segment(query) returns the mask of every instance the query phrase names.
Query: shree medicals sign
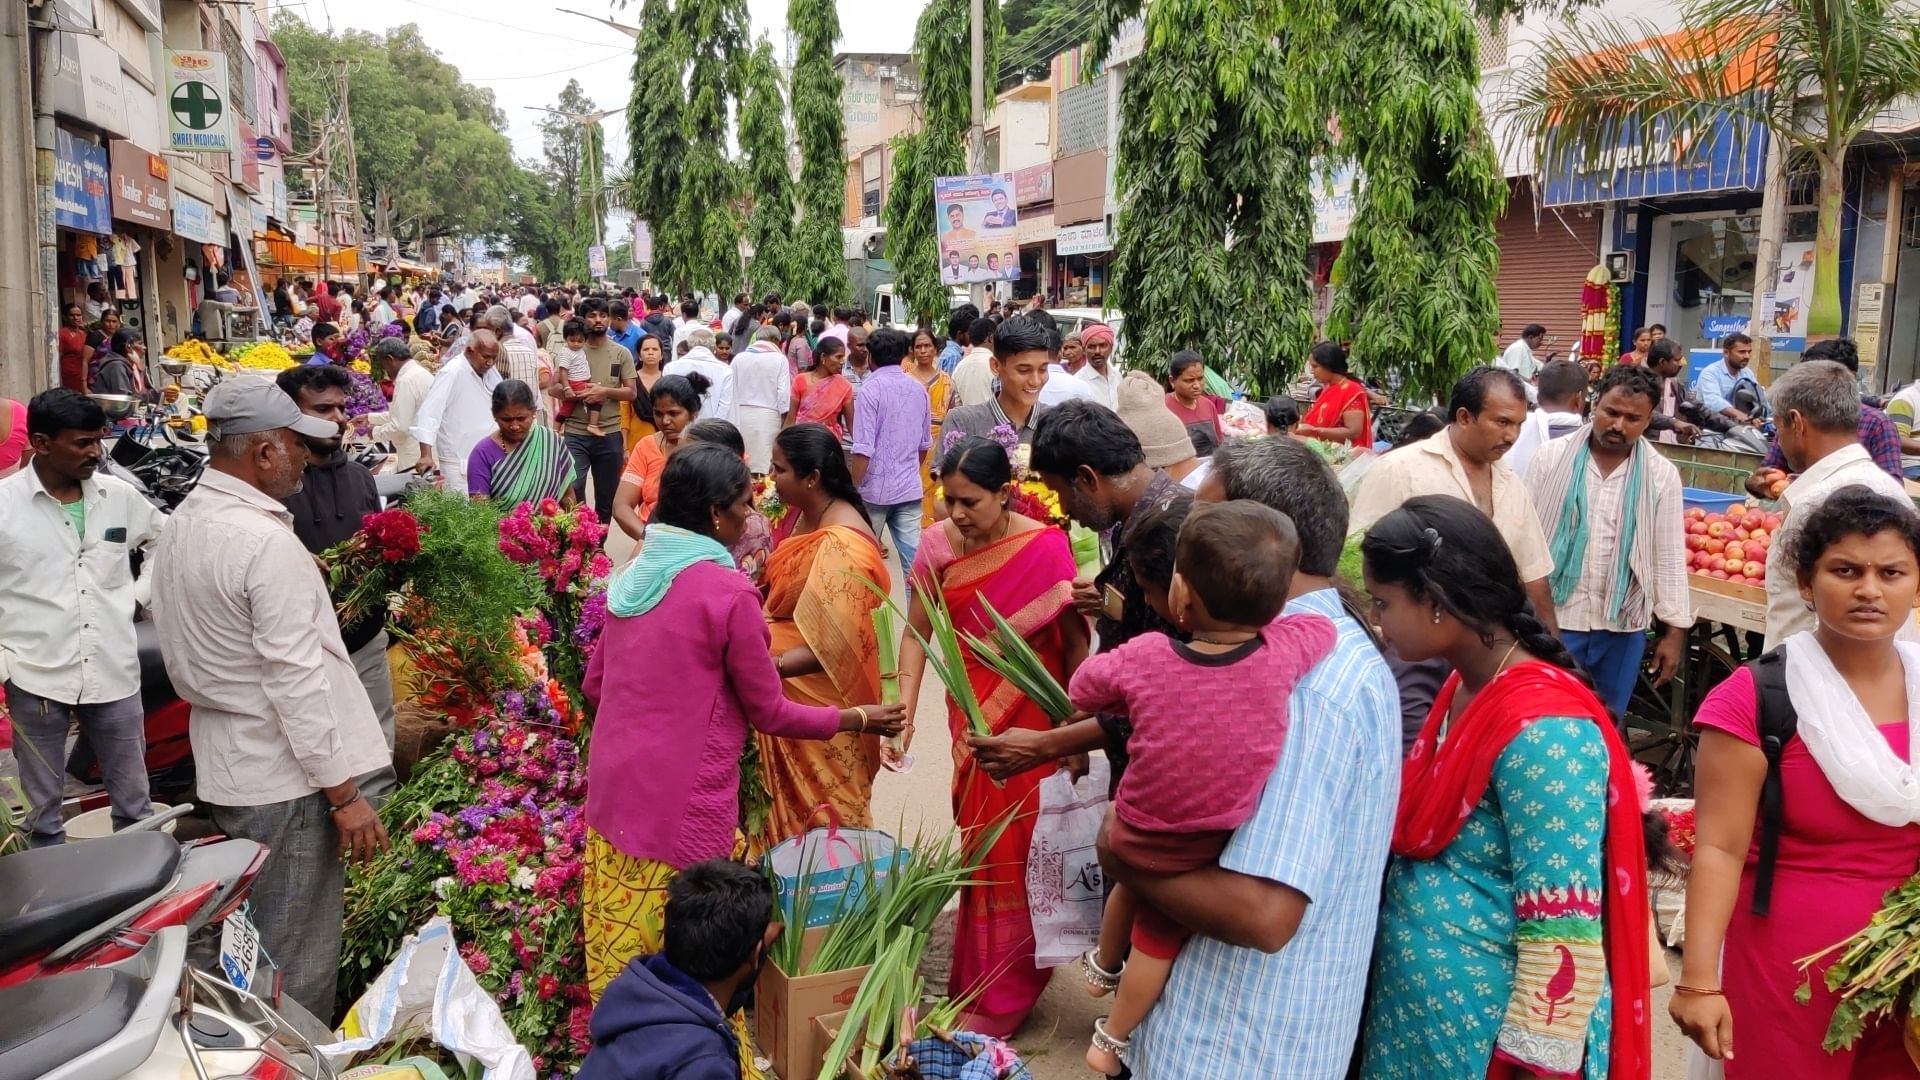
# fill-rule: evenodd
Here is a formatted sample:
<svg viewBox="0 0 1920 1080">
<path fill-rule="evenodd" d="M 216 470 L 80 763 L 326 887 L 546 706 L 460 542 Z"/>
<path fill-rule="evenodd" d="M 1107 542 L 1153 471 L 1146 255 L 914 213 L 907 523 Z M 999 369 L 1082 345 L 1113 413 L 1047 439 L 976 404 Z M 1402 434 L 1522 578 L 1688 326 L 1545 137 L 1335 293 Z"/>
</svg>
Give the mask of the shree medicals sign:
<svg viewBox="0 0 1920 1080">
<path fill-rule="evenodd" d="M 166 84 L 165 106 L 169 125 L 169 149 L 176 152 L 232 153 L 234 149 L 233 126 L 229 101 L 227 60 L 222 52 L 169 50 L 165 54 Z"/>
</svg>

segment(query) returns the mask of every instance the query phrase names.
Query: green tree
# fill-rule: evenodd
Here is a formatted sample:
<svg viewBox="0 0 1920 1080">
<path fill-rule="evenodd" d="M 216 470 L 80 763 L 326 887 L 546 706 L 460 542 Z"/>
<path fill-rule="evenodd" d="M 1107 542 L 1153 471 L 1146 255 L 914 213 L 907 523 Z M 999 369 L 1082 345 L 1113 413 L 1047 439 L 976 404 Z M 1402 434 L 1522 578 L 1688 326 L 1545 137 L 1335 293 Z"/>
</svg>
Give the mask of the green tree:
<svg viewBox="0 0 1920 1080">
<path fill-rule="evenodd" d="M 1146 6 L 1145 53 L 1129 67 L 1122 91 L 1115 183 L 1122 198 L 1108 303 L 1126 314 L 1130 365 L 1161 371 L 1175 351 L 1190 348 L 1266 389 L 1276 388 L 1296 368 L 1312 339 L 1312 297 L 1305 259 L 1311 235 L 1310 160 L 1325 124 L 1315 125 L 1288 95 L 1298 78 L 1289 68 L 1292 35 L 1275 0 L 1159 0 Z M 1104 9 L 1107 26 L 1139 14 L 1138 0 L 1120 0 Z"/>
<path fill-rule="evenodd" d="M 746 97 L 740 112 L 740 140 L 750 183 L 752 207 L 747 233 L 754 252 L 749 274 L 756 293 L 774 290 L 786 295 L 794 289 L 793 251 L 794 229 L 792 180 L 789 174 L 780 75 L 770 42 L 763 36 L 753 52 L 746 74 Z"/>
<path fill-rule="evenodd" d="M 730 295 L 742 281 L 740 246 L 741 225 L 737 202 L 743 191 L 739 167 L 726 155 L 730 99 L 738 99 L 748 17 L 744 0 L 680 0 L 675 15 L 690 58 L 685 110 L 681 118 L 685 149 L 676 178 L 674 206 L 665 229 L 656 235 L 656 251 L 664 246 L 674 254 L 669 263 L 677 269 L 676 285 Z"/>
<path fill-rule="evenodd" d="M 949 313 L 948 288 L 941 282 L 937 247 L 934 178 L 967 173 L 966 136 L 970 118 L 970 0 L 931 0 L 918 18 L 914 49 L 922 84 L 920 130 L 893 139 L 894 173 L 885 209 L 888 258 L 896 265 L 898 296 L 920 326 L 935 325 Z M 995 71 L 1004 33 L 998 0 L 984 0 L 985 68 Z"/>
<path fill-rule="evenodd" d="M 1507 186 L 1478 103 L 1479 67 L 1474 19 L 1461 0 L 1308 0 L 1312 30 L 1297 35 L 1302 54 L 1318 61 L 1318 81 L 1343 136 L 1336 152 L 1355 163 L 1362 175 L 1352 226 L 1333 273 L 1342 281 L 1328 323 L 1328 337 L 1352 341 L 1354 358 L 1369 372 L 1396 374 L 1409 394 L 1444 398 L 1461 373 L 1492 358 L 1498 324 L 1496 223 L 1505 205 Z"/>
<path fill-rule="evenodd" d="M 498 235 L 517 170 L 504 122 L 490 91 L 463 82 L 459 71 L 429 48 L 419 28 L 409 23 L 383 35 L 351 30 L 338 34 L 320 32 L 296 17 L 284 13 L 274 20 L 274 40 L 288 61 L 294 144 L 302 153 L 317 142 L 317 123 L 332 113 L 336 97 L 335 60 L 351 61 L 348 91 L 362 206 L 375 235 L 392 235 L 418 242 L 437 237 L 471 238 Z"/>
<path fill-rule="evenodd" d="M 845 199 L 847 161 L 841 79 L 834 67 L 834 50 L 840 31 L 835 0 L 789 0 L 788 25 L 796 44 L 791 92 L 794 123 L 800 145 L 801 167 L 798 195 L 801 209 L 792 258 L 791 289 L 813 302 L 834 303 L 849 299 L 850 289 L 843 255 L 841 225 Z"/>
<path fill-rule="evenodd" d="M 571 78 L 538 126 L 541 133 L 548 182 L 558 197 L 557 211 L 566 227 L 562 277 L 585 281 L 589 275 L 587 249 L 604 238 L 607 207 L 604 161 L 604 135 L 598 119 L 602 112 L 576 81 Z"/>
<path fill-rule="evenodd" d="M 686 144 L 682 121 L 686 102 L 685 80 L 688 52 L 668 0 L 645 0 L 640 9 L 640 33 L 636 39 L 631 92 L 627 114 L 629 158 L 624 181 L 613 188 L 619 204 L 649 225 L 654 239 L 653 280 L 664 284 L 683 280 L 678 251 L 664 236 L 674 206 Z"/>
<path fill-rule="evenodd" d="M 511 176 L 504 212 L 499 230 L 500 250 L 527 260 L 534 275 L 541 281 L 559 281 L 570 275 L 566 262 L 570 236 L 561 228 L 568 220 L 562 216 L 559 195 L 543 169 L 516 165 Z"/>
<path fill-rule="evenodd" d="M 1673 131 L 1707 132 L 1723 113 L 1730 114 L 1756 136 L 1763 130 L 1789 150 L 1790 164 L 1812 169 L 1818 177 L 1814 296 L 1807 323 L 1809 335 L 1836 334 L 1841 328 L 1839 260 L 1846 160 L 1854 143 L 1899 100 L 1920 93 L 1920 15 L 1905 0 L 1690 0 L 1682 6 L 1682 32 L 1665 36 L 1646 23 L 1601 19 L 1585 21 L 1550 37 L 1504 109 L 1521 132 L 1533 139 L 1538 170 L 1605 172 L 1603 161 L 1623 145 L 1664 156 Z"/>
</svg>

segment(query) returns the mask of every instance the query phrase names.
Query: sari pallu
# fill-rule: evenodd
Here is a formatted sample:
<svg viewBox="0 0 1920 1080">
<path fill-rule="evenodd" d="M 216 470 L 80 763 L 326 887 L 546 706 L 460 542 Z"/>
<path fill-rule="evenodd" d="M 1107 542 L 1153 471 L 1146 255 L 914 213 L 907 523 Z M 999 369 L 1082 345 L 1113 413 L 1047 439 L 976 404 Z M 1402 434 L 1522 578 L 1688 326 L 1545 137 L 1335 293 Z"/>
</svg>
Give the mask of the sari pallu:
<svg viewBox="0 0 1920 1080">
<path fill-rule="evenodd" d="M 574 462 L 561 440 L 551 430 L 536 423 L 529 430 L 526 438 L 494 467 L 490 487 L 492 501 L 505 508 L 511 508 L 525 502 L 539 503 L 550 498 L 558 501 L 572 488 L 576 474 Z"/>
<path fill-rule="evenodd" d="M 1051 972 L 1034 965 L 1034 941 L 1024 873 L 1038 812 L 1040 786 L 1047 770 L 1031 770 L 996 786 L 963 745 L 968 730 L 963 712 L 949 701 L 949 721 L 955 764 L 953 794 L 954 817 L 968 844 L 1004 821 L 1007 827 L 985 853 L 973 883 L 961 889 L 949 985 L 955 996 L 978 988 L 980 992 L 962 1023 L 968 1030 L 1008 1037 L 1021 1025 L 1048 984 Z M 957 630 L 985 637 L 993 629 L 979 602 L 984 598 L 1026 638 L 1055 676 L 1065 684 L 1065 638 L 1058 619 L 1071 613 L 1071 585 L 1077 570 L 1066 533 L 1052 527 L 1016 534 L 964 556 L 954 556 L 944 527 L 928 533 L 915 561 L 915 579 L 936 582 L 950 607 Z M 991 730 L 997 734 L 1016 727 L 1049 730 L 1052 721 L 1042 709 L 966 652 L 966 673 Z"/>
<path fill-rule="evenodd" d="M 854 391 L 852 383 L 843 375 L 836 375 L 810 382 L 807 375 L 803 374 L 795 377 L 794 396 L 797 401 L 795 423 L 818 423 L 825 426 L 839 438 L 844 439 L 848 436 L 841 423 L 840 416 L 847 401 L 852 398 Z"/>
<path fill-rule="evenodd" d="M 871 614 L 881 601 L 861 579 L 887 590 L 891 581 L 874 539 L 854 528 L 831 526 L 782 540 L 765 563 L 766 613 L 774 656 L 804 644 L 821 663 L 821 672 L 783 679 L 784 696 L 797 703 L 844 708 L 875 703 L 880 699 L 877 643 Z M 757 838 L 763 850 L 806 831 L 814 809 L 825 803 L 849 827 L 870 827 L 873 782 L 880 765 L 879 737 L 845 731 L 825 741 L 789 739 L 757 734 L 762 781 L 773 803 L 766 828 Z"/>
</svg>

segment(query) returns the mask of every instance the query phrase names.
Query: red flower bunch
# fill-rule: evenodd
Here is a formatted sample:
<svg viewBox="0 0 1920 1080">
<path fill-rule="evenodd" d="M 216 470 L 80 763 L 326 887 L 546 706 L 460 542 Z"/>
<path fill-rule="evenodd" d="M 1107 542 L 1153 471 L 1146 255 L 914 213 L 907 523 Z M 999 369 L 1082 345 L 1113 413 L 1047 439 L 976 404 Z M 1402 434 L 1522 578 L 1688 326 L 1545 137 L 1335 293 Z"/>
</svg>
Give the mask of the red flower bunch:
<svg viewBox="0 0 1920 1080">
<path fill-rule="evenodd" d="M 1684 809 L 1670 810 L 1664 811 L 1670 840 L 1690 860 L 1694 854 L 1696 843 L 1696 817 L 1694 808 L 1689 807 Z"/>
<path fill-rule="evenodd" d="M 417 556 L 421 551 L 420 537 L 424 528 L 413 514 L 405 510 L 389 510 L 367 515 L 362 522 L 361 532 L 381 561 L 388 563 L 404 562 Z"/>
</svg>

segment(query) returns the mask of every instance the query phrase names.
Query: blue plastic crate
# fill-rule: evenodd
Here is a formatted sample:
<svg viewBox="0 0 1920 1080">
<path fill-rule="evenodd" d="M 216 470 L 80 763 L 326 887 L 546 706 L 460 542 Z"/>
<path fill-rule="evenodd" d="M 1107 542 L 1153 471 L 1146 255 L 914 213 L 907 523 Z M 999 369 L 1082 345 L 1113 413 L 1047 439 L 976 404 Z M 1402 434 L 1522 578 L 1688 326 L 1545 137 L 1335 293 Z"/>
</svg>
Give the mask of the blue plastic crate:
<svg viewBox="0 0 1920 1080">
<path fill-rule="evenodd" d="M 1747 500 L 1746 494 L 1730 494 L 1692 487 L 1683 487 L 1683 504 L 1688 508 L 1699 507 L 1710 512 L 1724 513 L 1735 507 L 1744 505 Z"/>
</svg>

